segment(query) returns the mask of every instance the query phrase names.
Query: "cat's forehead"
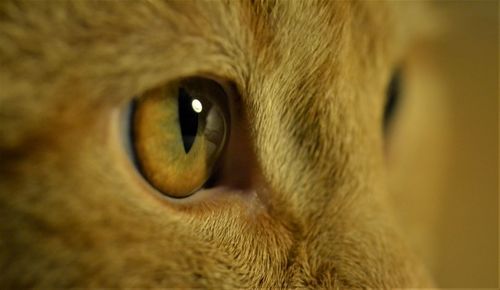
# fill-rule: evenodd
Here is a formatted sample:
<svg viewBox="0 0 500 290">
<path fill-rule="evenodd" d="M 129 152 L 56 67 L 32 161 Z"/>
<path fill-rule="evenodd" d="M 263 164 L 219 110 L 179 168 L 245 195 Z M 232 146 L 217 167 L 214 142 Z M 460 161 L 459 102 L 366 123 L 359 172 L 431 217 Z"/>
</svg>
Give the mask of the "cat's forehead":
<svg viewBox="0 0 500 290">
<path fill-rule="evenodd" d="M 37 2 L 1 1 L 0 6 L 0 80 L 3 86 L 0 96 L 0 106 L 6 113 L 0 115 L 41 116 L 56 111 L 49 107 L 94 105 L 103 102 L 129 99 L 136 94 L 174 79 L 190 76 L 211 74 L 235 82 L 249 102 L 261 103 L 263 98 L 273 95 L 294 99 L 298 96 L 307 103 L 307 96 L 322 97 L 329 90 L 344 90 L 345 79 L 336 75 L 340 72 L 352 75 L 354 66 L 363 62 L 367 68 L 378 69 L 388 53 L 386 39 L 392 33 L 386 24 L 390 17 L 384 3 L 370 4 L 366 2 L 331 1 L 129 1 L 125 3 L 116 1 L 49 1 Z M 0 120 L 11 134 L 22 134 L 19 124 L 34 124 L 30 121 L 20 122 L 1 116 Z M 370 6 L 377 5 L 376 14 Z"/>
<path fill-rule="evenodd" d="M 126 91 L 139 90 L 158 82 L 195 73 L 211 73 L 225 76 L 246 78 L 260 68 L 262 74 L 274 70 L 302 70 L 304 80 L 308 75 L 317 78 L 317 72 L 328 71 L 320 66 L 336 67 L 343 56 L 341 52 L 343 47 L 362 52 L 368 45 L 375 59 L 377 45 L 388 32 L 375 28 L 384 26 L 384 15 L 373 15 L 363 2 L 353 3 L 346 1 L 235 1 L 220 2 L 184 1 L 175 2 L 151 1 L 133 1 L 125 3 L 103 1 L 26 3 L 14 1 L 7 1 L 0 5 L 0 12 L 3 16 L 0 34 L 3 70 L 17 80 L 15 73 L 23 74 L 33 82 L 52 82 L 63 77 L 95 82 L 99 81 L 101 85 L 114 86 L 103 82 L 119 81 Z M 363 32 L 357 40 L 351 37 L 359 25 L 365 27 L 359 31 L 367 31 L 366 27 L 374 27 L 373 31 Z M 385 14 L 384 3 L 377 3 L 377 14 Z"/>
</svg>

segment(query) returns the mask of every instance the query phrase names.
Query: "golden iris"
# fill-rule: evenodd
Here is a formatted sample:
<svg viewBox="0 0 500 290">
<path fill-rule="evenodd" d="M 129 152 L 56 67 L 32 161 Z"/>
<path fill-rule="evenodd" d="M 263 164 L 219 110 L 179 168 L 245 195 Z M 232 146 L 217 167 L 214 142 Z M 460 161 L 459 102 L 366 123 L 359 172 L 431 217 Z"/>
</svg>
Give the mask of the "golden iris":
<svg viewBox="0 0 500 290">
<path fill-rule="evenodd" d="M 132 143 L 136 162 L 141 172 L 151 185 L 165 194 L 174 197 L 186 197 L 202 187 L 210 177 L 227 139 L 229 124 L 229 113 L 226 101 L 227 97 L 222 87 L 214 81 L 201 78 L 191 78 L 148 91 L 135 102 L 132 114 Z"/>
</svg>

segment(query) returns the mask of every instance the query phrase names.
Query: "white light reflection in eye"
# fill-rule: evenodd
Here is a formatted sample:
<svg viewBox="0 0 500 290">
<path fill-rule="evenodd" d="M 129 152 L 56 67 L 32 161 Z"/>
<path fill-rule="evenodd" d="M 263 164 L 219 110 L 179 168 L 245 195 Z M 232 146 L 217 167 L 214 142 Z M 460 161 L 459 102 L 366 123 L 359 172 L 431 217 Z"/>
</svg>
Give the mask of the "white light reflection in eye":
<svg viewBox="0 0 500 290">
<path fill-rule="evenodd" d="M 200 113 L 202 111 L 203 107 L 201 102 L 197 99 L 193 99 L 191 104 L 193 109 L 196 113 Z"/>
</svg>

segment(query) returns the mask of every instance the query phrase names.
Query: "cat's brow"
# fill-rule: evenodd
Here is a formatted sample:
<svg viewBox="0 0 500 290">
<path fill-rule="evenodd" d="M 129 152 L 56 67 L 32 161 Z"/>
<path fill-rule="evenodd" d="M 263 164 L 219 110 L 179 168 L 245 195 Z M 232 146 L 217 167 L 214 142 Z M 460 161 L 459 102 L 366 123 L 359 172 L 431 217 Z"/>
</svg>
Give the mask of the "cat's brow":
<svg viewBox="0 0 500 290">
<path fill-rule="evenodd" d="M 263 87 L 262 80 L 269 80 L 273 85 L 268 87 L 288 98 L 302 97 L 306 104 L 308 96 L 322 97 L 335 82 L 335 72 L 340 70 L 341 48 L 348 41 L 349 18 L 367 20 L 356 16 L 354 10 L 362 11 L 361 4 L 353 5 L 343 1 L 319 2 L 312 3 L 295 1 L 267 2 L 131 1 L 124 2 L 112 1 L 7 1 L 0 1 L 0 84 L 5 84 L 0 91 L 0 122 L 4 130 L 21 132 L 18 124 L 34 124 L 30 116 L 46 117 L 42 114 L 53 114 L 63 108 L 83 106 L 96 107 L 103 102 L 123 102 L 146 90 L 163 84 L 172 79 L 195 75 L 213 74 L 234 81 L 249 98 L 266 97 L 268 93 L 255 91 Z M 375 46 L 380 42 L 376 33 L 371 33 L 370 45 Z M 296 88 L 307 93 L 300 95 Z M 29 118 L 22 122 L 19 118 Z"/>
</svg>

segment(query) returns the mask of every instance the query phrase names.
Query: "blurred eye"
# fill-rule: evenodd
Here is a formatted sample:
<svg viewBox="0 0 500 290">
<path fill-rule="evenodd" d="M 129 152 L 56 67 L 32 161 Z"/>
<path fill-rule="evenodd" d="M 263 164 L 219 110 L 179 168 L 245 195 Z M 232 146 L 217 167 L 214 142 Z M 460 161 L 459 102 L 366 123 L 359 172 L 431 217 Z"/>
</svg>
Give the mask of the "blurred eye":
<svg viewBox="0 0 500 290">
<path fill-rule="evenodd" d="M 393 75 L 387 89 L 386 103 L 384 111 L 384 131 L 387 131 L 391 123 L 394 118 L 400 99 L 401 90 L 402 82 L 401 70 L 397 70 Z"/>
<path fill-rule="evenodd" d="M 203 186 L 212 175 L 228 138 L 229 122 L 229 113 L 227 103 L 227 97 L 223 88 L 216 81 L 200 78 L 193 78 L 178 82 L 146 92 L 134 103 L 131 116 L 132 146 L 136 163 L 143 176 L 155 188 L 168 196 L 180 198 L 189 196 Z"/>
</svg>

